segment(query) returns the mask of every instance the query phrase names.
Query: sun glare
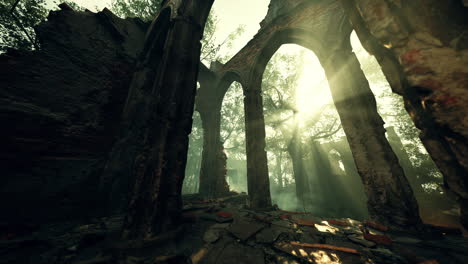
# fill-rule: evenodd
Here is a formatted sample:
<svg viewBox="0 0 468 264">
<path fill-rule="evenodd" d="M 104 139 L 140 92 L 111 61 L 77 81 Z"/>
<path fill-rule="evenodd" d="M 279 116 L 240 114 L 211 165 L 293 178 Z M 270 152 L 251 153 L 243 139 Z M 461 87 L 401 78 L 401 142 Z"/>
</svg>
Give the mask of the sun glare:
<svg viewBox="0 0 468 264">
<path fill-rule="evenodd" d="M 315 54 L 311 51 L 298 45 L 292 44 L 282 46 L 279 52 L 293 56 L 302 61 L 302 66 L 297 70 L 301 71 L 296 90 L 296 107 L 298 110 L 299 119 L 304 119 L 312 116 L 323 106 L 332 102 L 332 99 L 327 80 L 324 70 Z"/>
<path fill-rule="evenodd" d="M 303 60 L 303 70 L 298 83 L 297 91 L 297 99 L 296 104 L 300 115 L 304 115 L 305 117 L 313 115 L 323 106 L 330 103 L 332 99 L 330 91 L 328 87 L 328 82 L 323 69 L 317 57 L 311 51 L 307 51 L 304 55 Z"/>
</svg>

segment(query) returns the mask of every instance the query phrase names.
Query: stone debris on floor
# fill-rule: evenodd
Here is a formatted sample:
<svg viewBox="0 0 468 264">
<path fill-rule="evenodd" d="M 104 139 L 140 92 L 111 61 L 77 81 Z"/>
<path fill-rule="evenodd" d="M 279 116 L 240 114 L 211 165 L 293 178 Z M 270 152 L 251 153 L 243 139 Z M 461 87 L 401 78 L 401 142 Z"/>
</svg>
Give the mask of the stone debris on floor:
<svg viewBox="0 0 468 264">
<path fill-rule="evenodd" d="M 30 234 L 21 237 L 5 238 L 0 241 L 0 252 L 4 257 L 0 259 L 0 263 L 60 263 L 83 264 L 114 263 L 128 264 L 163 263 L 221 264 L 234 263 L 332 263 L 421 264 L 468 263 L 468 240 L 459 233 L 448 234 L 442 231 L 434 231 L 430 234 L 420 234 L 413 231 L 403 232 L 369 221 L 362 222 L 351 219 L 328 219 L 315 216 L 310 213 L 285 211 L 275 208 L 259 211 L 248 210 L 245 205 L 246 195 L 236 195 L 219 199 L 207 200 L 185 200 L 183 232 L 177 232 L 160 243 L 156 243 L 135 248 L 116 247 L 114 242 L 118 240 L 123 217 L 119 216 L 97 219 L 88 223 L 60 223 L 44 226 Z"/>
</svg>

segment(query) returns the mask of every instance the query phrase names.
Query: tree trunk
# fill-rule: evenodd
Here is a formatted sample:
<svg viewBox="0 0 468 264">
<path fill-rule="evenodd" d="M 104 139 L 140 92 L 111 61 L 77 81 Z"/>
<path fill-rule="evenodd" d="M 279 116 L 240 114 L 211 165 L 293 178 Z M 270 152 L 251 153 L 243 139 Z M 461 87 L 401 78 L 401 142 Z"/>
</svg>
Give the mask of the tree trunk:
<svg viewBox="0 0 468 264">
<path fill-rule="evenodd" d="M 310 197 L 311 191 L 308 176 L 305 169 L 303 155 L 303 150 L 300 141 L 299 137 L 297 124 L 296 123 L 293 133 L 293 135 L 287 147 L 288 152 L 291 158 L 292 163 L 293 167 L 293 174 L 295 181 L 296 191 L 296 195 L 298 202 L 301 207 L 305 209 L 310 202 Z"/>
<path fill-rule="evenodd" d="M 284 187 L 283 180 L 282 162 L 282 158 L 283 152 L 281 151 L 278 152 L 276 156 L 276 171 L 278 183 L 279 188 L 281 189 Z"/>
<path fill-rule="evenodd" d="M 133 78 L 124 113 L 124 125 L 122 135 L 113 150 L 108 164 L 107 173 L 117 170 L 122 161 L 133 160 L 129 173 L 134 181 L 134 187 L 123 226 L 122 239 L 140 239 L 147 238 L 176 227 L 179 223 L 182 204 L 181 192 L 187 156 L 188 138 L 191 129 L 197 78 L 203 29 L 213 1 L 190 0 L 163 7 L 148 33 L 144 50 Z M 179 17 L 171 17 L 175 13 Z"/>
<path fill-rule="evenodd" d="M 418 174 L 409 158 L 409 157 L 399 137 L 396 133 L 394 127 L 387 127 L 386 129 L 388 137 L 389 142 L 398 158 L 399 162 L 404 170 L 408 180 L 411 186 L 418 201 L 421 201 L 426 195 L 422 186 L 422 182 L 418 178 Z"/>
<path fill-rule="evenodd" d="M 417 204 L 412 191 L 401 167 L 385 136 L 385 131 L 383 127 L 383 121 L 377 112 L 376 103 L 363 72 L 361 71 L 359 63 L 348 42 L 339 50 L 333 50 L 323 65 L 330 84 L 333 99 L 346 135 L 359 173 L 364 184 L 368 199 L 368 208 L 371 217 L 380 222 L 393 226 L 406 227 L 421 224 Z"/>
<path fill-rule="evenodd" d="M 200 173 L 200 184 L 199 193 L 208 199 L 225 195 L 229 192 L 229 187 L 226 180 L 226 156 L 223 145 L 220 139 L 221 115 L 219 107 L 211 107 L 206 111 L 201 111 L 199 110 L 202 121 L 203 131 L 203 144 L 202 161 Z"/>
<path fill-rule="evenodd" d="M 245 119 L 247 166 L 248 190 L 251 208 L 265 208 L 271 206 L 271 201 L 267 160 L 265 148 L 265 128 L 263 110 L 263 104 L 260 87 L 260 85 L 257 87 L 244 87 L 244 97 Z"/>
<path fill-rule="evenodd" d="M 367 200 L 366 193 L 360 175 L 358 174 L 351 150 L 350 151 L 349 145 L 345 137 L 341 141 L 333 143 L 333 147 L 340 155 L 341 160 L 344 168 L 346 179 L 345 185 L 351 190 L 353 191 L 353 200 L 358 209 L 358 213 L 363 219 L 368 217 Z"/>
</svg>

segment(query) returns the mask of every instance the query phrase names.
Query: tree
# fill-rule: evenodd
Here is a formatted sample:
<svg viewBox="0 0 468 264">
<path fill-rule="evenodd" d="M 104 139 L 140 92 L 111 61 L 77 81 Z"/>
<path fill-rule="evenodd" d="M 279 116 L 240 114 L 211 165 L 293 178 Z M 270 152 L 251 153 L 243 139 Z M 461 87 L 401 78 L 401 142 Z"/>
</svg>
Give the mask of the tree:
<svg viewBox="0 0 468 264">
<path fill-rule="evenodd" d="M 117 15 L 121 17 L 136 17 L 140 18 L 144 21 L 149 22 L 153 20 L 158 12 L 160 7 L 163 0 L 113 0 L 111 4 L 110 9 Z"/>
<path fill-rule="evenodd" d="M 25 0 L 21 1 L 15 0 L 6 0 L 1 2 L 0 3 L 0 53 L 5 52 L 8 48 L 23 50 L 28 50 L 37 49 L 39 45 L 34 32 L 33 27 L 46 18 L 47 12 L 48 11 L 45 4 L 45 0 Z"/>
</svg>

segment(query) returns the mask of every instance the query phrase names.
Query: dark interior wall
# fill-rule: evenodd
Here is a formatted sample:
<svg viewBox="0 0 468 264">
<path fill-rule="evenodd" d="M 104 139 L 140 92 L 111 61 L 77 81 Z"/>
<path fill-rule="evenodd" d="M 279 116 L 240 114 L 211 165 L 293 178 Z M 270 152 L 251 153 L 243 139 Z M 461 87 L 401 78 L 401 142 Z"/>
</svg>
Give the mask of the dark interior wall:
<svg viewBox="0 0 468 264">
<path fill-rule="evenodd" d="M 39 25 L 36 30 L 42 48 L 37 51 L 11 51 L 0 56 L 0 118 L 3 124 L 0 134 L 0 168 L 2 176 L 0 195 L 1 221 L 12 219 L 22 219 L 36 221 L 67 218 L 94 212 L 98 203 L 97 189 L 101 169 L 118 131 L 122 109 L 126 99 L 134 62 L 141 49 L 147 26 L 138 19 L 120 19 L 107 10 L 98 13 L 84 12 L 65 11 L 51 11 L 47 21 Z"/>
</svg>

